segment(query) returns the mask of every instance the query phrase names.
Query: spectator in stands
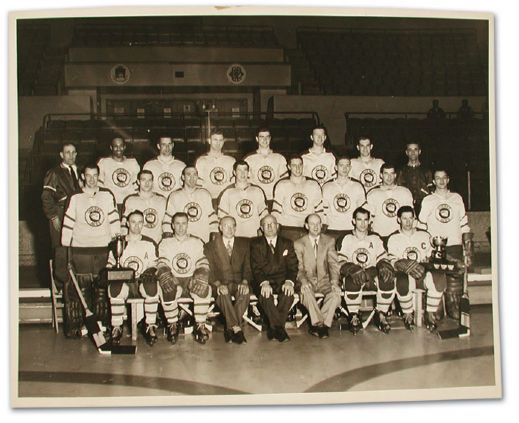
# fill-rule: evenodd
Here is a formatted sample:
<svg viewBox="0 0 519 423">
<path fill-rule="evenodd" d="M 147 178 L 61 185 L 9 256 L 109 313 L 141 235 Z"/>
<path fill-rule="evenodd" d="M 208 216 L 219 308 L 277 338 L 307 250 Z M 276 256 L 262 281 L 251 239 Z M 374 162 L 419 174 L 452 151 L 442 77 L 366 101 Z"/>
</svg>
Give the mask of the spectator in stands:
<svg viewBox="0 0 519 423">
<path fill-rule="evenodd" d="M 159 151 L 157 158 L 150 160 L 143 166 L 143 169 L 152 171 L 154 183 L 154 192 L 161 194 L 167 198 L 171 192 L 181 187 L 181 177 L 182 171 L 185 167 L 185 163 L 174 158 L 173 153 L 174 143 L 171 137 L 167 135 L 163 135 L 158 138 L 157 147 Z"/>
<path fill-rule="evenodd" d="M 255 238 L 251 241 L 250 257 L 253 280 L 253 288 L 262 309 L 266 315 L 268 322 L 267 336 L 269 340 L 276 339 L 280 342 L 284 342 L 290 340 L 286 332 L 285 325 L 289 311 L 292 305 L 294 296 L 294 287 L 298 270 L 298 263 L 292 241 L 279 235 L 279 225 L 273 215 L 266 215 L 261 221 L 263 236 Z M 277 307 L 274 301 L 274 294 L 277 294 Z"/>
<path fill-rule="evenodd" d="M 127 158 L 124 154 L 126 150 L 126 144 L 124 139 L 120 137 L 114 137 L 111 142 L 110 149 L 112 153 L 111 157 L 101 158 L 98 163 L 100 171 L 99 180 L 99 185 L 108 189 L 114 194 L 118 208 L 119 213 L 122 214 L 122 205 L 126 197 L 136 191 L 136 187 L 137 176 L 140 170 L 140 167 L 135 158 Z"/>
<path fill-rule="evenodd" d="M 335 158 L 332 152 L 327 152 L 324 146 L 327 136 L 325 127 L 321 125 L 313 127 L 310 137 L 313 143 L 308 152 L 302 155 L 303 163 L 303 175 L 317 181 L 321 185 L 330 180 L 335 176 Z"/>
<path fill-rule="evenodd" d="M 294 155 L 289 159 L 288 166 L 290 173 L 290 177 L 279 181 L 274 188 L 274 198 L 272 215 L 275 217 L 281 226 L 281 235 L 293 241 L 305 235 L 304 225 L 307 215 L 313 213 L 323 214 L 322 197 L 322 193 L 318 182 L 312 179 L 307 179 L 303 174 L 303 161 L 301 155 Z"/>
<path fill-rule="evenodd" d="M 351 161 L 349 157 L 342 156 L 337 158 L 337 177 L 333 180 L 327 182 L 322 186 L 325 221 L 327 225 L 326 234 L 335 237 L 341 235 L 344 231 L 353 229 L 352 220 L 352 214 L 355 209 L 363 205 L 366 200 L 366 196 L 364 188 L 361 183 L 350 178 L 349 175 L 351 168 Z"/>
<path fill-rule="evenodd" d="M 209 241 L 211 234 L 217 233 L 217 228 L 218 222 L 216 213 L 214 210 L 210 193 L 205 189 L 198 186 L 198 173 L 195 167 L 189 165 L 184 168 L 182 173 L 183 183 L 183 188 L 175 191 L 171 193 L 167 201 L 166 211 L 162 225 L 165 238 L 173 236 L 172 229 L 172 217 L 178 212 L 185 212 L 189 219 L 191 234 L 201 239 L 204 243 Z"/>
<path fill-rule="evenodd" d="M 130 195 L 124 200 L 123 207 L 122 223 L 125 227 L 128 222 L 128 216 L 134 211 L 139 211 L 143 212 L 144 222 L 142 230 L 142 234 L 152 239 L 155 243 L 159 243 L 162 237 L 162 222 L 165 216 L 166 204 L 166 200 L 163 195 L 153 192 L 153 173 L 149 170 L 142 170 L 138 175 L 137 183 L 139 188 L 138 192 Z"/>
<path fill-rule="evenodd" d="M 81 184 L 76 163 L 77 152 L 74 144 L 69 142 L 65 142 L 59 154 L 62 161 L 59 165 L 49 170 L 44 177 L 43 186 L 41 197 L 44 214 L 49 221 L 49 226 L 51 242 L 55 278 L 57 286 L 62 286 L 67 279 L 66 260 L 66 249 L 62 247 L 61 240 L 61 232 L 65 208 L 69 198 L 75 193 L 81 192 Z"/>
<path fill-rule="evenodd" d="M 424 197 L 429 194 L 434 186 L 432 182 L 432 172 L 423 166 L 420 160 L 421 150 L 420 144 L 417 142 L 407 143 L 405 153 L 408 158 L 408 162 L 403 168 L 399 170 L 397 178 L 397 184 L 407 188 L 411 191 L 413 198 L 413 204 L 417 214 L 419 214 L 421 203 Z"/>
<path fill-rule="evenodd" d="M 249 169 L 247 162 L 241 160 L 234 163 L 233 170 L 234 177 L 236 182 L 228 186 L 221 194 L 218 200 L 218 214 L 220 218 L 227 216 L 233 217 L 236 222 L 236 235 L 243 237 L 250 238 L 258 236 L 260 220 L 268 213 L 264 192 L 257 186 L 250 183 L 248 179 Z"/>
<path fill-rule="evenodd" d="M 463 121 L 470 120 L 474 117 L 474 113 L 472 107 L 468 104 L 468 100 L 467 99 L 463 99 L 460 107 L 457 112 L 457 119 Z"/>
<path fill-rule="evenodd" d="M 440 120 L 445 119 L 446 116 L 444 111 L 439 105 L 439 100 L 435 98 L 432 102 L 432 107 L 427 113 L 427 118 L 433 120 Z"/>
<path fill-rule="evenodd" d="M 272 210 L 273 193 L 273 189 L 276 183 L 281 179 L 288 176 L 286 159 L 282 154 L 276 153 L 270 148 L 271 136 L 270 130 L 266 127 L 262 127 L 257 130 L 256 140 L 258 144 L 258 149 L 253 153 L 246 156 L 244 160 L 248 163 L 250 170 L 250 179 L 253 184 L 257 185 L 264 191 L 269 209 Z"/>
<path fill-rule="evenodd" d="M 357 149 L 359 152 L 359 157 L 351 160 L 351 166 L 350 177 L 359 181 L 364 187 L 367 192 L 380 183 L 380 169 L 384 161 L 378 158 L 374 158 L 371 154 L 373 147 L 370 137 L 366 136 L 360 136 L 357 143 Z"/>
<path fill-rule="evenodd" d="M 230 185 L 233 172 L 233 166 L 235 162 L 234 158 L 228 155 L 223 154 L 222 150 L 225 142 L 223 131 L 218 128 L 213 128 L 208 140 L 209 148 L 208 152 L 198 158 L 195 164 L 202 186 L 209 191 L 213 200 L 213 205 L 216 211 L 217 200 L 219 195 L 226 187 Z"/>
</svg>

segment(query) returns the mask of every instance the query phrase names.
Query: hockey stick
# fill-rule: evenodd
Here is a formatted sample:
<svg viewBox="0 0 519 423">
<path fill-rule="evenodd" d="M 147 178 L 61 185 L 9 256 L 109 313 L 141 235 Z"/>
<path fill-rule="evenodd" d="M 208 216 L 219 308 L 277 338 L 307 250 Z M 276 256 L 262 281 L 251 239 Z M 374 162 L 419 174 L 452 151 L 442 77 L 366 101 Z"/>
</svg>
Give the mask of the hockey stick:
<svg viewBox="0 0 519 423">
<path fill-rule="evenodd" d="M 96 317 L 90 310 L 87 305 L 78 283 L 71 264 L 68 262 L 68 271 L 72 279 L 75 289 L 84 309 L 85 313 L 85 325 L 89 333 L 92 337 L 97 348 L 99 349 L 106 346 L 107 342 L 103 334 L 103 332 L 98 322 Z"/>
<path fill-rule="evenodd" d="M 465 256 L 465 266 L 463 278 L 463 293 L 462 297 L 460 301 L 460 328 L 459 337 L 463 337 L 470 336 L 470 301 L 468 293 L 468 270 L 467 259 Z"/>
</svg>

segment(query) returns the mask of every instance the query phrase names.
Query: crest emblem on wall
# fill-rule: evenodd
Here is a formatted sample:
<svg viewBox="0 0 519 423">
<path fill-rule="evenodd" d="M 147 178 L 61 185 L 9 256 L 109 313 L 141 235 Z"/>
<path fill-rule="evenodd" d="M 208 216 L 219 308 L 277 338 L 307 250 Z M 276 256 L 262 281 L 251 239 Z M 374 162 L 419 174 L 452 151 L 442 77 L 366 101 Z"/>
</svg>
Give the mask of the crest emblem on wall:
<svg viewBox="0 0 519 423">
<path fill-rule="evenodd" d="M 229 81 L 230 82 L 237 85 L 243 83 L 245 81 L 246 77 L 246 71 L 244 67 L 240 64 L 231 64 L 227 70 L 227 77 Z"/>
</svg>

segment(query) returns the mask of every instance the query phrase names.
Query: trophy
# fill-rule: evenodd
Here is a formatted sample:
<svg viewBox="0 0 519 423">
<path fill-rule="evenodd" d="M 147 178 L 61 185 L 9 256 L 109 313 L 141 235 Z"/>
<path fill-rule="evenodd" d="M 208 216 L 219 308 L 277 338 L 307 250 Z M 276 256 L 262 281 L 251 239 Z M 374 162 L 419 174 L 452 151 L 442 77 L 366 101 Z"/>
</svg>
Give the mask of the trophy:
<svg viewBox="0 0 519 423">
<path fill-rule="evenodd" d="M 447 254 L 446 250 L 448 237 L 434 236 L 431 240 L 432 245 L 433 249 L 431 257 L 431 263 L 434 269 L 440 270 L 454 270 L 455 264 L 448 261 L 447 258 Z"/>
<path fill-rule="evenodd" d="M 122 254 L 126 245 L 126 241 L 124 236 L 119 234 L 116 238 L 115 245 L 115 251 L 116 267 L 117 269 L 121 269 L 121 264 L 120 262 Z"/>
<path fill-rule="evenodd" d="M 115 244 L 112 250 L 115 257 L 116 262 L 115 267 L 106 269 L 106 277 L 108 282 L 118 281 L 122 281 L 126 282 L 130 284 L 130 291 L 135 291 L 132 286 L 135 278 L 135 269 L 128 267 L 123 267 L 121 263 L 121 258 L 127 243 L 124 235 L 118 235 L 114 242 Z"/>
</svg>

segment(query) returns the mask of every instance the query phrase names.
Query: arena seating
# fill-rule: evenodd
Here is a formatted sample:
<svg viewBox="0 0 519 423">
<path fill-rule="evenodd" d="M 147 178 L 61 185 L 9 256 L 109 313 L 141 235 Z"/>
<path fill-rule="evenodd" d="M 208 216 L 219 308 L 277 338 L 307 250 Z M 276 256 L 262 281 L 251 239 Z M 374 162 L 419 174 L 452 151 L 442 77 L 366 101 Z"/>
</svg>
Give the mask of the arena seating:
<svg viewBox="0 0 519 423">
<path fill-rule="evenodd" d="M 326 30 L 300 28 L 297 33 L 298 45 L 302 49 L 319 85 L 322 94 L 347 95 L 372 95 L 383 96 L 390 95 L 413 96 L 472 95 L 486 95 L 487 68 L 483 65 L 486 61 L 484 53 L 479 51 L 475 32 L 462 30 L 405 30 L 392 29 L 376 30 L 363 29 L 339 30 Z"/>
</svg>

